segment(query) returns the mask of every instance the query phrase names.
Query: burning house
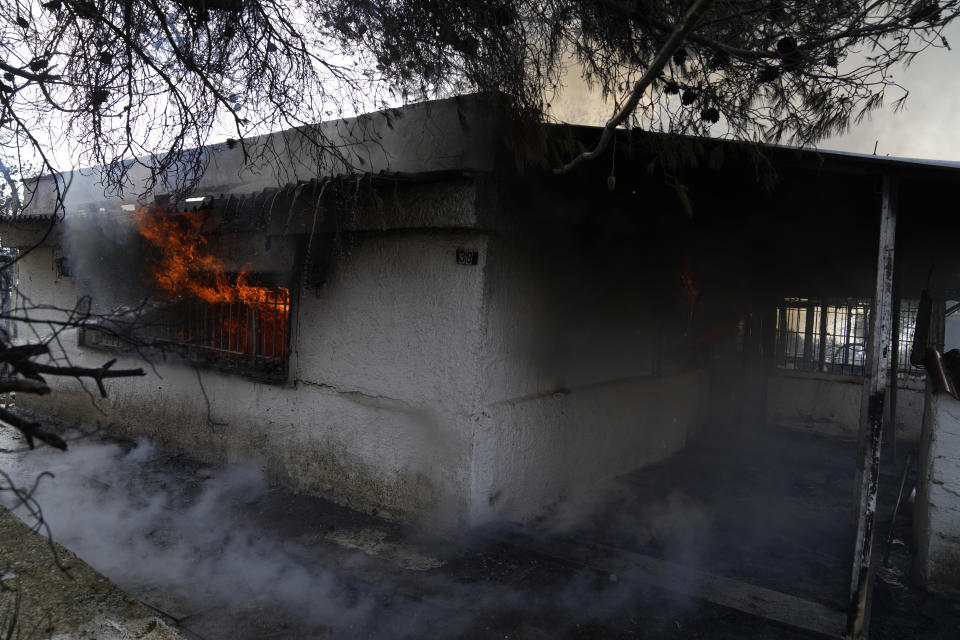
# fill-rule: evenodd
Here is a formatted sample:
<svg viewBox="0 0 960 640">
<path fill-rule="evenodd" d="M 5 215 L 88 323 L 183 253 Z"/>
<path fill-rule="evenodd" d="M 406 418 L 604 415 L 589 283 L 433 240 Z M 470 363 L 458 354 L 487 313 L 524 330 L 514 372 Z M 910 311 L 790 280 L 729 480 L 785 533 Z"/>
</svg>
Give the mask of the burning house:
<svg viewBox="0 0 960 640">
<path fill-rule="evenodd" d="M 297 132 L 278 133 L 249 144 L 271 146 L 271 162 L 244 164 L 242 150 L 218 144 L 204 150 L 208 169 L 194 195 L 182 202 L 156 195 L 146 202 L 102 196 L 95 174 L 75 174 L 61 219 L 45 236 L 55 205 L 42 180 L 27 217 L 0 227 L 4 246 L 35 247 L 18 262 L 18 308 L 107 311 L 119 308 L 138 321 L 130 334 L 104 323 L 57 336 L 73 363 L 102 364 L 107 352 L 134 367 L 147 357 L 156 373 L 115 383 L 95 405 L 80 383 L 66 381 L 37 408 L 176 445 L 208 459 L 254 461 L 281 483 L 389 517 L 462 527 L 499 519 L 529 520 L 583 486 L 662 460 L 683 449 L 695 435 L 794 429 L 854 440 L 878 420 L 886 422 L 884 449 L 920 446 L 921 568 L 929 584 L 955 590 L 959 566 L 957 401 L 939 392 L 909 353 L 918 339 L 942 353 L 960 345 L 952 318 L 960 295 L 959 223 L 950 215 L 959 166 L 622 132 L 614 164 L 599 162 L 561 177 L 548 170 L 598 133 L 594 129 L 551 126 L 519 138 L 487 98 L 477 96 L 429 103 L 330 125 L 363 173 L 321 172 Z M 850 444 L 850 473 L 868 477 L 878 442 Z M 878 245 L 890 273 L 877 279 Z"/>
</svg>

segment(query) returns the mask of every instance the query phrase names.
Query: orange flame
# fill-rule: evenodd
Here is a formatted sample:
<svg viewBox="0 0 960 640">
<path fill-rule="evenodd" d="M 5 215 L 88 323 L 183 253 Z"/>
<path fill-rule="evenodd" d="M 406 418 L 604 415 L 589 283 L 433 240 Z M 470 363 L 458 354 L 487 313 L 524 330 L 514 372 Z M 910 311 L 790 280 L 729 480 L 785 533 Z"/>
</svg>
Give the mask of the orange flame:
<svg viewBox="0 0 960 640">
<path fill-rule="evenodd" d="M 155 285 L 162 291 L 174 296 L 192 295 L 209 303 L 239 301 L 250 304 L 276 301 L 278 289 L 282 298 L 287 299 L 290 291 L 282 287 L 276 289 L 248 285 L 246 271 L 240 273 L 231 285 L 222 260 L 202 251 L 207 242 L 201 231 L 205 220 L 205 212 L 201 210 L 181 212 L 172 214 L 156 208 L 142 208 L 137 213 L 140 234 L 159 251 L 151 273 Z"/>
<path fill-rule="evenodd" d="M 152 283 L 161 292 L 176 298 L 189 296 L 224 309 L 223 305 L 237 303 L 247 306 L 248 314 L 219 313 L 219 321 L 199 331 L 203 335 L 194 335 L 198 330 L 177 331 L 177 339 L 181 342 L 196 342 L 241 357 L 244 353 L 281 358 L 285 350 L 289 308 L 289 290 L 283 286 L 274 288 L 249 285 L 247 272 L 243 271 L 234 278 L 229 276 L 221 259 L 203 250 L 207 242 L 202 232 L 206 214 L 204 210 L 170 213 L 155 207 L 144 207 L 135 213 L 140 234 L 156 251 L 149 264 Z"/>
</svg>

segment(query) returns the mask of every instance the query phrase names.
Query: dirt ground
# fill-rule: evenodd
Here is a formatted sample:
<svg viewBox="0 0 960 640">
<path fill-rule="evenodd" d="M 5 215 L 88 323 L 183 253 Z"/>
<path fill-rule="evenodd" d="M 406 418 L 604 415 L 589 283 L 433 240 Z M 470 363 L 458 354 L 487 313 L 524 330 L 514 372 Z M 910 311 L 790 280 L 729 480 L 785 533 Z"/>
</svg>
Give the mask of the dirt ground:
<svg viewBox="0 0 960 640">
<path fill-rule="evenodd" d="M 141 604 L 67 550 L 31 529 L 9 511 L 0 506 L 0 558 L 3 564 L 0 579 L 0 624 L 4 638 L 51 638 L 55 639 L 84 638 L 111 640 L 177 640 L 183 637 Z"/>
<path fill-rule="evenodd" d="M 523 527 L 500 522 L 456 540 L 404 527 L 321 500 L 292 494 L 262 481 L 253 470 L 217 468 L 142 442 L 75 440 L 66 456 L 54 451 L 6 454 L 0 463 L 26 475 L 53 468 L 58 478 L 38 494 L 56 537 L 189 639 L 392 638 L 674 638 L 801 639 L 810 634 L 696 598 L 697 584 L 670 585 L 670 576 L 650 576 L 626 562 L 609 571 L 609 553 L 649 557 L 788 594 L 842 610 L 854 541 L 848 508 L 852 498 L 853 443 L 826 438 L 779 432 L 703 436 L 671 459 L 568 498 L 542 520 Z M 960 605 L 925 594 L 909 580 L 909 512 L 907 508 L 898 522 L 890 566 L 880 570 L 876 584 L 871 633 L 874 638 L 955 638 L 960 624 Z M 888 532 L 890 495 L 896 492 L 898 470 L 890 464 L 882 479 L 881 533 Z M 566 557 L 557 549 L 584 549 Z M 26 608 L 45 606 L 41 596 Z"/>
</svg>

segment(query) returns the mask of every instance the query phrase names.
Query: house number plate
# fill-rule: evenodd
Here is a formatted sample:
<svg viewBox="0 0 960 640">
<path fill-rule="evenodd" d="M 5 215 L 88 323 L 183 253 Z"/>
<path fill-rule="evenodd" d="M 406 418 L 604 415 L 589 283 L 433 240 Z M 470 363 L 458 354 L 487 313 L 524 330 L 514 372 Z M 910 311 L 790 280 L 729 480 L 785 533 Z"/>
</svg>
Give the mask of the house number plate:
<svg viewBox="0 0 960 640">
<path fill-rule="evenodd" d="M 458 248 L 456 252 L 456 259 L 458 265 L 474 266 L 478 264 L 478 251 L 476 250 Z"/>
</svg>

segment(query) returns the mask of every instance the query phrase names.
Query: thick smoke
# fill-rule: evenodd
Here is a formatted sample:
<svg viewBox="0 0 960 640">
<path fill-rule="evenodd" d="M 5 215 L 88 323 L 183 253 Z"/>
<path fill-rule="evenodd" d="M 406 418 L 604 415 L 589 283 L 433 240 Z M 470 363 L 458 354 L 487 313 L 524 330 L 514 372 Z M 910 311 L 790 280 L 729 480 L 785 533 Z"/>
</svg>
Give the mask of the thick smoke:
<svg viewBox="0 0 960 640">
<path fill-rule="evenodd" d="M 331 555 L 329 548 L 342 532 L 309 511 L 292 515 L 291 520 L 309 522 L 308 530 L 291 535 L 250 517 L 272 503 L 273 495 L 259 470 L 238 466 L 216 469 L 167 452 L 142 440 L 134 445 L 76 442 L 67 453 L 43 450 L 0 456 L 0 464 L 22 485 L 29 485 L 42 470 L 55 475 L 41 480 L 37 497 L 55 538 L 129 592 L 191 626 L 198 619 L 204 638 L 313 637 L 356 638 L 487 637 L 500 631 L 536 638 L 576 635 L 589 625 L 632 624 L 622 612 L 634 614 L 639 603 L 658 603 L 654 617 L 644 622 L 676 631 L 674 614 L 684 608 L 645 582 L 645 577 L 626 571 L 613 575 L 545 563 L 490 547 L 483 536 L 453 550 L 444 567 L 412 572 L 406 562 L 385 570 L 382 559 L 346 547 Z M 692 507 L 676 497 L 653 509 L 644 530 L 650 535 L 675 537 L 674 517 L 689 523 Z"/>
<path fill-rule="evenodd" d="M 366 619 L 368 606 L 342 586 L 333 572 L 304 564 L 302 550 L 265 537 L 255 527 L 238 519 L 236 509 L 262 496 L 267 489 L 261 472 L 245 467 L 231 467 L 215 472 L 204 468 L 194 469 L 186 483 L 167 455 L 160 455 L 150 443 L 140 442 L 130 450 L 118 445 L 75 443 L 67 454 L 41 450 L 24 455 L 15 471 L 4 461 L 4 465 L 21 485 L 29 485 L 40 471 L 50 471 L 55 477 L 41 479 L 36 497 L 55 538 L 131 593 L 154 591 L 177 593 L 182 604 L 178 613 L 189 615 L 213 607 L 240 608 L 244 603 L 261 602 L 308 626 L 345 630 Z"/>
<path fill-rule="evenodd" d="M 708 506 L 678 488 L 674 488 L 660 498 L 647 502 L 638 502 L 636 488 L 624 477 L 617 477 L 573 493 L 558 505 L 544 522 L 545 528 L 562 535 L 588 539 L 603 537 L 604 533 L 616 532 L 616 538 L 610 541 L 623 548 L 652 552 L 661 558 L 697 569 L 713 533 L 714 513 Z"/>
<path fill-rule="evenodd" d="M 124 307 L 135 307 L 141 303 L 148 289 L 144 287 L 141 273 L 143 261 L 140 238 L 133 212 L 120 209 L 108 211 L 93 208 L 85 211 L 71 210 L 64 218 L 64 229 L 62 235 L 63 249 L 71 273 L 77 280 L 78 296 L 89 295 L 95 311 L 108 312 Z"/>
</svg>

